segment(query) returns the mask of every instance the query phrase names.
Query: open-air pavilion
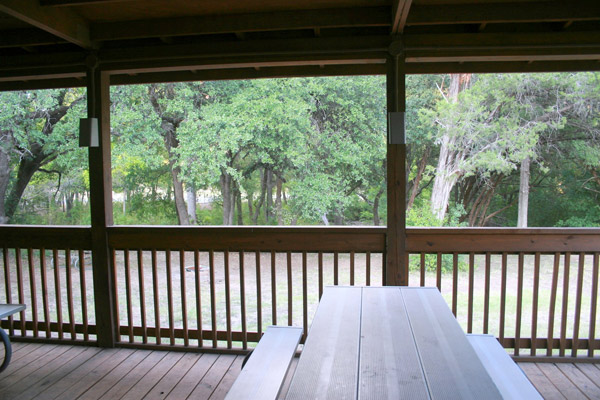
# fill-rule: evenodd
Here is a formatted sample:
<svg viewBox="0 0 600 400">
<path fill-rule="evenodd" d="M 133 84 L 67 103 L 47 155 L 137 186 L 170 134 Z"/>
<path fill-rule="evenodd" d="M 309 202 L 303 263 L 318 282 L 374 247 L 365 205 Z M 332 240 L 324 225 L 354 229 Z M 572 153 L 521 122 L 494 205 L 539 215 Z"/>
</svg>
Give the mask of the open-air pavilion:
<svg viewBox="0 0 600 400">
<path fill-rule="evenodd" d="M 216 1 L 196 0 L 0 0 L 0 91 L 87 86 L 88 116 L 99 120 L 99 147 L 89 147 L 91 226 L 0 226 L 2 302 L 27 304 L 27 310 L 1 322 L 15 343 L 13 363 L 0 379 L 0 398 L 30 397 L 34 394 L 56 399 L 72 387 L 93 398 L 131 396 L 222 398 L 239 372 L 243 354 L 259 340 L 267 325 L 302 325 L 307 333 L 312 317 L 311 294 L 318 298 L 323 291 L 324 257 L 333 259 L 333 284 L 444 287 L 455 316 L 464 296 L 464 324 L 466 332 L 495 334 L 546 398 L 597 398 L 599 394 L 598 279 L 600 251 L 600 229 L 407 228 L 405 220 L 406 146 L 400 135 L 387 145 L 387 223 L 385 227 L 188 227 L 114 226 L 112 216 L 110 86 L 140 83 L 284 77 L 380 74 L 387 76 L 387 101 L 389 113 L 405 112 L 405 74 L 590 71 L 600 70 L 600 4 L 594 0 L 563 1 L 553 0 L 276 0 Z M 168 261 L 167 305 L 161 303 L 155 278 L 140 275 L 144 263 L 156 274 L 159 257 Z M 453 278 L 442 282 L 442 256 L 453 258 Z M 485 287 L 473 288 L 475 264 L 482 262 Z M 524 282 L 531 283 L 532 306 L 522 307 Z M 426 257 L 437 259 L 438 270 L 430 277 L 425 268 Z M 550 304 L 537 304 L 541 285 L 550 292 Z M 174 303 L 173 296 L 183 304 L 184 319 L 174 317 Z M 419 259 L 421 270 L 409 273 L 408 258 Z M 553 265 L 549 276 L 539 276 L 542 263 Z M 468 257 L 468 269 L 459 271 L 458 257 Z M 476 312 L 481 312 L 483 325 L 473 324 Z M 191 264 L 190 285 L 182 278 Z M 116 378 L 119 365 L 129 379 Z M 489 312 L 493 304 L 499 304 L 500 314 Z M 40 251 L 52 254 L 51 262 L 40 256 Z M 525 259 L 532 259 L 533 268 L 523 268 Z M 307 280 L 309 270 L 319 279 L 314 282 Z M 292 297 L 300 297 L 300 308 L 293 306 Z M 500 325 L 497 331 L 491 329 L 491 319 Z M 506 314 L 507 307 L 515 309 L 514 317 Z M 506 298 L 516 292 L 514 304 Z M 497 263 L 500 274 L 490 272 Z"/>
</svg>

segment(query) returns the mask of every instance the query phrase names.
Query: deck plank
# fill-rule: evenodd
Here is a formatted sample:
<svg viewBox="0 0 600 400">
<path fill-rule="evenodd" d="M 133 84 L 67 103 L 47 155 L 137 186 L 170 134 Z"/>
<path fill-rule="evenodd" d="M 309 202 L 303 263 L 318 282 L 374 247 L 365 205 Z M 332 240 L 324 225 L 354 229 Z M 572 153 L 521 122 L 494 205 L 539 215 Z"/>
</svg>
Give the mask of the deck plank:
<svg viewBox="0 0 600 400">
<path fill-rule="evenodd" d="M 183 357 L 184 353 L 180 352 L 167 352 L 157 365 L 157 367 L 149 370 L 122 398 L 122 400 L 133 400 L 147 397 L 148 392 L 153 389 L 156 384 L 162 379 L 179 360 Z"/>
<path fill-rule="evenodd" d="M 215 390 L 210 397 L 209 400 L 220 400 L 224 399 L 235 380 L 240 373 L 242 368 L 242 364 L 245 356 L 238 356 L 234 361 Z"/>
<path fill-rule="evenodd" d="M 221 354 L 218 358 L 192 392 L 188 397 L 190 399 L 208 399 L 212 394 L 221 381 L 223 377 L 232 365 L 234 360 L 232 357 L 222 356 Z"/>
<path fill-rule="evenodd" d="M 34 370 L 39 368 L 46 363 L 50 362 L 57 357 L 69 350 L 69 346 L 61 346 L 50 345 L 38 348 L 26 355 L 16 360 L 11 362 L 7 369 L 0 375 L 0 389 L 10 386 L 9 382 L 16 373 L 22 376 L 26 375 Z"/>
<path fill-rule="evenodd" d="M 536 388 L 545 400 L 564 400 L 565 398 L 549 379 L 541 370 L 536 363 L 525 362 L 519 363 L 519 365 L 528 378 Z"/>
<path fill-rule="evenodd" d="M 563 363 L 557 363 L 556 365 L 559 370 L 583 393 L 590 399 L 595 399 L 600 400 L 600 388 L 591 380 L 579 369 L 575 365 L 571 364 Z"/>
<path fill-rule="evenodd" d="M 576 364 L 576 367 L 581 371 L 593 382 L 598 386 L 600 387 L 600 369 L 599 364 L 598 364 L 579 363 L 581 364 Z"/>
<path fill-rule="evenodd" d="M 588 399 L 562 372 L 555 364 L 551 363 L 539 363 L 537 364 L 540 369 L 548 378 L 554 385 L 568 400 Z"/>
<path fill-rule="evenodd" d="M 177 362 L 157 383 L 147 394 L 146 397 L 153 399 L 165 399 L 174 387 L 178 385 L 180 381 L 201 356 L 200 354 L 194 353 L 185 353 Z"/>
<path fill-rule="evenodd" d="M 198 384 L 205 376 L 219 357 L 217 354 L 202 354 L 193 365 L 185 374 L 176 387 L 173 388 L 165 399 L 174 400 L 186 399 L 194 390 Z"/>
</svg>

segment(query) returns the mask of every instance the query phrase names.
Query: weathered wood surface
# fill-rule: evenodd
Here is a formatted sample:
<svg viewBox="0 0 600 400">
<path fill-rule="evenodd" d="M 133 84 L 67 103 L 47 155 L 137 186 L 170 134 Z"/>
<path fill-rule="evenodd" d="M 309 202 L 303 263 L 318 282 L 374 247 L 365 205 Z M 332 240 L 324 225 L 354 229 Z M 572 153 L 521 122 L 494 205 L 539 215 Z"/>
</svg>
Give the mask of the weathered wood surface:
<svg viewBox="0 0 600 400">
<path fill-rule="evenodd" d="M 276 399 L 279 394 L 288 370 L 302 336 L 303 328 L 270 326 L 262 337 L 225 398 L 229 400 L 240 399 L 249 400 L 254 399 L 259 400 Z"/>
<path fill-rule="evenodd" d="M 328 287 L 324 293 L 290 387 L 287 399 L 365 399 L 430 398 L 493 399 L 502 397 L 437 289 L 433 288 L 362 287 Z"/>
</svg>

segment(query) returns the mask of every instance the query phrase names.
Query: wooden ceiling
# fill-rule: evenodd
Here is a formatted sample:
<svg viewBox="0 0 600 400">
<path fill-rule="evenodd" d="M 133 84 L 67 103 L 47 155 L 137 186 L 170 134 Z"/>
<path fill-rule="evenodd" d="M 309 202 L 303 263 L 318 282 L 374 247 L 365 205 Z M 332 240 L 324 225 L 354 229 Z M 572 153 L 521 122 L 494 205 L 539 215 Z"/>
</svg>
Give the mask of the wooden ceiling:
<svg viewBox="0 0 600 400">
<path fill-rule="evenodd" d="M 127 83 L 163 80 L 248 78 L 271 76 L 383 73 L 385 60 L 391 52 L 405 54 L 408 73 L 519 71 L 600 70 L 600 1 L 594 0 L 219 0 L 0 0 L 0 89 L 74 84 L 86 74 L 86 60 L 99 60 L 99 67 L 112 72 L 111 82 Z"/>
</svg>

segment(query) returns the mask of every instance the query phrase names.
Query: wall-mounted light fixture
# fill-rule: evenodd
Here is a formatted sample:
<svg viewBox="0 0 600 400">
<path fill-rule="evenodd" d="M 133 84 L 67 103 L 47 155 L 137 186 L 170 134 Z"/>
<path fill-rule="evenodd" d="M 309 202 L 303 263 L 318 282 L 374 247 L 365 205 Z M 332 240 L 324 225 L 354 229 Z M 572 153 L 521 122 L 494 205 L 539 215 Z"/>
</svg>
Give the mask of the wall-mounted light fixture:
<svg viewBox="0 0 600 400">
<path fill-rule="evenodd" d="M 388 144 L 405 144 L 405 112 L 388 112 Z"/>
<path fill-rule="evenodd" d="M 80 118 L 79 137 L 79 147 L 99 147 L 99 126 L 98 119 L 95 114 L 95 88 L 94 79 L 98 62 L 97 58 L 94 54 L 90 54 L 86 59 L 86 64 L 89 70 L 87 75 L 88 83 L 87 97 L 88 105 L 88 118 Z"/>
</svg>

